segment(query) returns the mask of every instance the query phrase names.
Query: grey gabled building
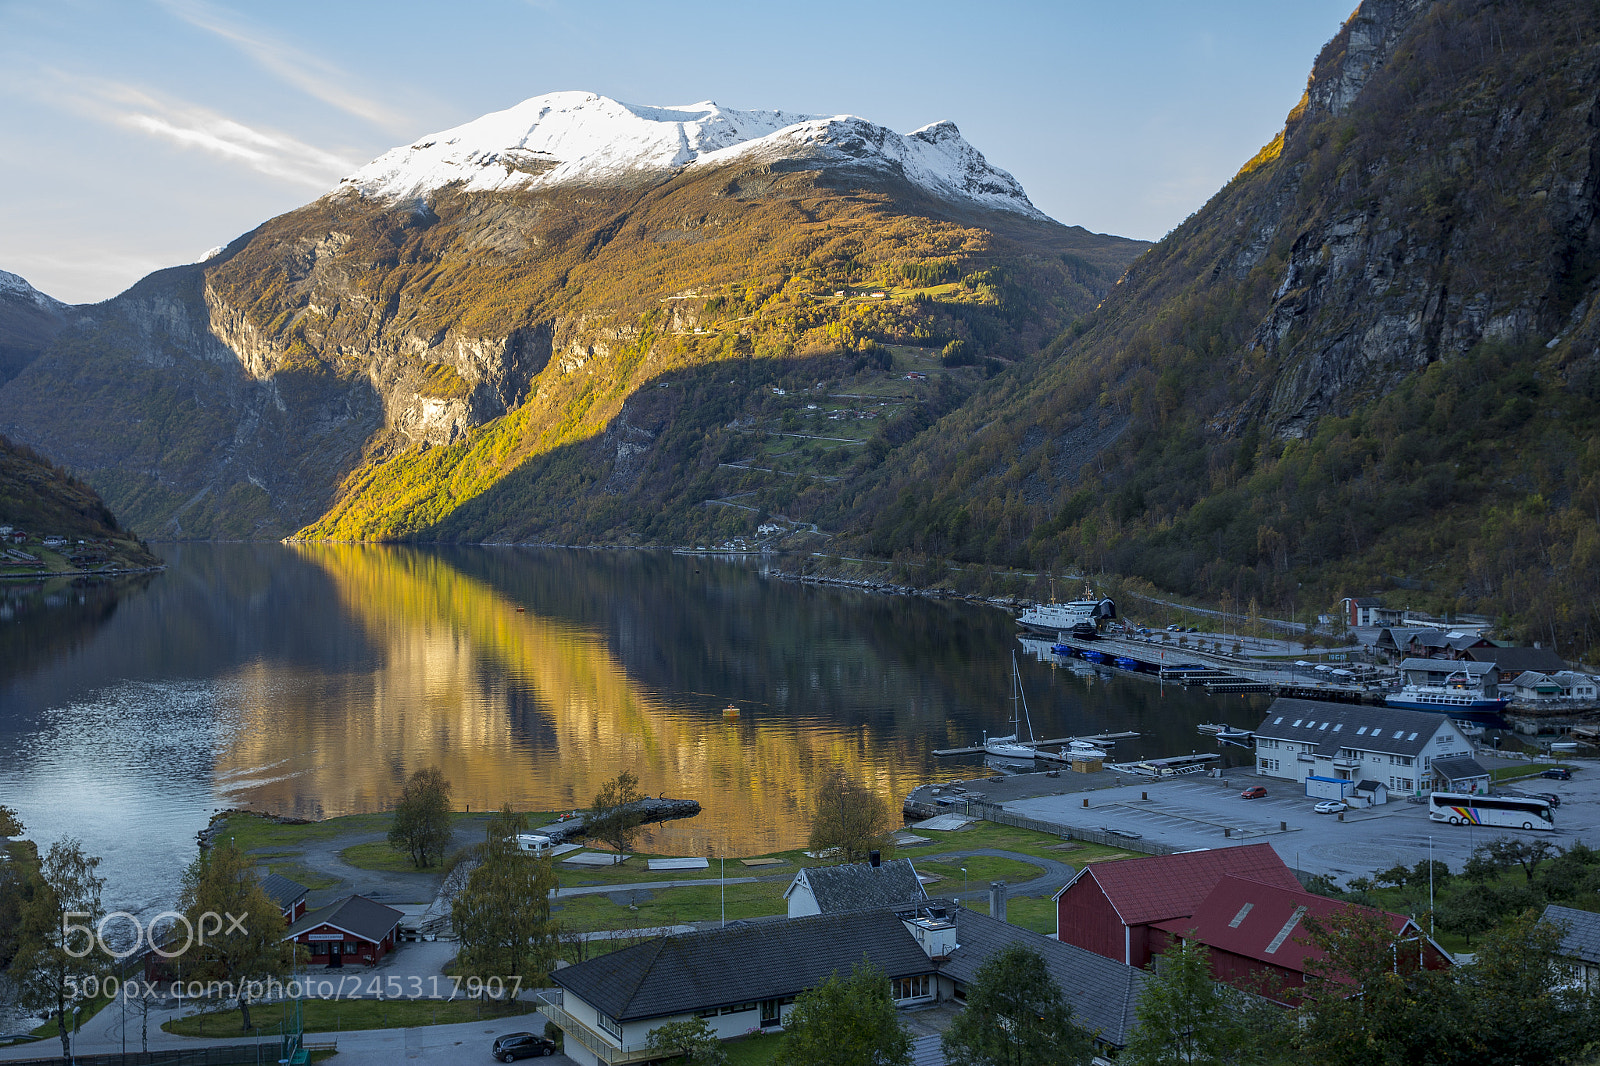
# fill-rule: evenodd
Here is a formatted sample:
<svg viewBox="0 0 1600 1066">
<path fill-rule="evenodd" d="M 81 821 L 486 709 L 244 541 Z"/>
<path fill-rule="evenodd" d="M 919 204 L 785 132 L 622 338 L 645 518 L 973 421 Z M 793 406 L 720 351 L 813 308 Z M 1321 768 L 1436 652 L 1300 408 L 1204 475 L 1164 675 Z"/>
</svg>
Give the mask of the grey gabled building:
<svg viewBox="0 0 1600 1066">
<path fill-rule="evenodd" d="M 700 1017 L 723 1039 L 782 1026 L 797 995 L 837 973 L 847 976 L 863 957 L 884 971 L 891 980 L 897 1005 L 933 1001 L 935 965 L 930 953 L 891 910 L 879 910 L 748 923 L 656 939 L 554 971 L 550 980 L 562 989 L 561 1002 L 541 1008 L 565 1032 L 564 1052 L 583 1066 L 634 1062 L 661 1057 L 648 1046 L 648 1032 L 666 1023 Z"/>
<path fill-rule="evenodd" d="M 909 905 L 926 901 L 928 896 L 910 859 L 801 868 L 784 893 L 789 917 L 795 917 Z"/>
<path fill-rule="evenodd" d="M 1542 922 L 1558 925 L 1563 932 L 1557 954 L 1562 963 L 1569 967 L 1574 982 L 1586 991 L 1592 993 L 1600 992 L 1600 914 L 1552 904 L 1547 906 L 1541 918 Z"/>
<path fill-rule="evenodd" d="M 1443 714 L 1405 709 L 1281 698 L 1274 701 L 1256 732 L 1256 774 L 1306 783 L 1308 796 L 1352 798 L 1360 781 L 1375 780 L 1396 793 L 1419 793 L 1432 789 L 1432 763 L 1435 758 L 1471 756 L 1472 744 L 1458 726 Z"/>
<path fill-rule="evenodd" d="M 1150 974 L 1085 949 L 970 910 L 958 909 L 953 912 L 957 945 L 938 969 L 941 992 L 961 1001 L 985 961 L 1011 944 L 1020 944 L 1038 953 L 1072 1011 L 1074 1022 L 1089 1032 L 1100 1044 L 1123 1048 L 1136 1023 L 1136 1004 Z"/>
</svg>

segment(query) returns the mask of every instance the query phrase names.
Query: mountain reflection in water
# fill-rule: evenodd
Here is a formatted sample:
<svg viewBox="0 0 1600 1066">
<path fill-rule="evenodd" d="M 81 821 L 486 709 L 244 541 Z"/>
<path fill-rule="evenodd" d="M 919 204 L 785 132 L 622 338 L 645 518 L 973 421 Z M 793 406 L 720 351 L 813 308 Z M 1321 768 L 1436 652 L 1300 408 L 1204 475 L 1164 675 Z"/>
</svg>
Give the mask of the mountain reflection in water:
<svg viewBox="0 0 1600 1066">
<path fill-rule="evenodd" d="M 758 559 L 726 562 L 649 553 L 550 549 L 200 544 L 163 546 L 170 570 L 116 604 L 53 620 L 74 635 L 40 647 L 0 628 L 0 801 L 18 806 L 36 840 L 75 834 L 106 861 L 110 898 L 156 902 L 214 808 L 236 806 L 313 818 L 384 809 L 413 770 L 436 763 L 453 784 L 457 807 L 581 808 L 621 769 L 636 772 L 645 792 L 699 799 L 703 814 L 648 830 L 640 849 L 671 854 L 758 854 L 804 841 L 811 786 L 825 768 L 841 764 L 897 805 L 920 782 L 988 773 L 978 758 L 938 759 L 931 752 L 1009 730 L 1009 672 L 1016 631 L 1008 614 L 988 607 L 797 585 L 763 576 Z M 1261 701 L 1218 701 L 1136 680 L 1078 675 L 1020 656 L 1034 724 L 1042 737 L 1130 729 L 1147 735 L 1115 748 L 1118 758 L 1187 752 L 1201 746 L 1193 725 L 1231 713 L 1243 725 L 1258 720 Z"/>
</svg>

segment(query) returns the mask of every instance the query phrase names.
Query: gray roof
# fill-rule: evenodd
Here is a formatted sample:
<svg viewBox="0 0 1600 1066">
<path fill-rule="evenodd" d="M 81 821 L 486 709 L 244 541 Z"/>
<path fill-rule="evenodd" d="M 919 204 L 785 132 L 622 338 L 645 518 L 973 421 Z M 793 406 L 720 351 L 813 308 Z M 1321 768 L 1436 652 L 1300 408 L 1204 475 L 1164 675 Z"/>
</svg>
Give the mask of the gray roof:
<svg viewBox="0 0 1600 1066">
<path fill-rule="evenodd" d="M 1013 943 L 1020 943 L 1040 953 L 1050 975 L 1062 991 L 1077 1023 L 1101 1041 L 1122 1048 L 1136 1023 L 1137 1001 L 1149 974 L 1089 951 L 964 908 L 955 910 L 958 945 L 940 969 L 940 973 L 968 985 L 975 979 L 978 968 L 992 955 Z"/>
<path fill-rule="evenodd" d="M 911 1066 L 948 1066 L 942 1047 L 942 1034 L 936 1033 L 914 1039 L 912 1043 L 912 1051 Z"/>
<path fill-rule="evenodd" d="M 1438 713 L 1383 706 L 1369 706 L 1284 698 L 1278 698 L 1269 708 L 1265 719 L 1255 732 L 1258 737 L 1314 744 L 1316 754 L 1332 756 L 1342 747 L 1374 752 L 1418 756 L 1441 728 L 1453 728 L 1447 717 Z"/>
<path fill-rule="evenodd" d="M 282 939 L 291 939 L 320 925 L 326 924 L 339 930 L 376 944 L 393 932 L 403 915 L 400 911 L 386 906 L 359 895 L 353 895 L 316 910 L 309 911 L 289 927 Z"/>
<path fill-rule="evenodd" d="M 1463 656 L 1474 661 L 1495 663 L 1503 673 L 1515 674 L 1528 670 L 1550 673 L 1566 669 L 1566 663 L 1551 649 L 1524 647 L 1497 647 L 1470 648 L 1463 651 Z"/>
<path fill-rule="evenodd" d="M 1561 955 L 1582 960 L 1592 964 L 1600 964 L 1600 914 L 1552 904 L 1545 908 L 1541 921 L 1562 923 L 1566 928 L 1558 950 Z"/>
<path fill-rule="evenodd" d="M 1494 668 L 1494 664 L 1480 661 L 1411 657 L 1403 660 L 1399 665 L 1398 669 L 1403 672 L 1425 672 L 1444 675 L 1463 673 L 1474 679 L 1481 679 Z"/>
<path fill-rule="evenodd" d="M 308 894 L 309 888 L 275 873 L 268 873 L 260 879 L 262 887 L 268 896 L 282 910 L 288 911 L 293 904 Z"/>
<path fill-rule="evenodd" d="M 864 955 L 893 979 L 934 973 L 936 968 L 904 924 L 889 911 L 828 914 L 745 924 L 656 939 L 554 971 L 550 980 L 618 1021 L 666 1017 L 706 1008 L 795 995 L 826 980 L 835 971 L 847 976 Z"/>
<path fill-rule="evenodd" d="M 876 868 L 864 863 L 805 868 L 800 871 L 785 894 L 786 899 L 802 881 L 809 887 L 822 914 L 826 914 L 902 905 L 927 900 L 927 894 L 909 858 L 885 862 Z"/>
<path fill-rule="evenodd" d="M 1470 756 L 1453 756 L 1433 759 L 1431 766 L 1434 772 L 1452 781 L 1488 777 L 1490 772 Z"/>
</svg>

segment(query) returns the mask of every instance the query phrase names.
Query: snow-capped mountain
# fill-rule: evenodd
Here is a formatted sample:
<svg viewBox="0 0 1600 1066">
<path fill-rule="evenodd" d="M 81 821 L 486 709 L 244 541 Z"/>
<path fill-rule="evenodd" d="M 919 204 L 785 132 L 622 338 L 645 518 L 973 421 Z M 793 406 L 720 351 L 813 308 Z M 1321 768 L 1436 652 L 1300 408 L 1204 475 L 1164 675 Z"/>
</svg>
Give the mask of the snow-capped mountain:
<svg viewBox="0 0 1600 1066">
<path fill-rule="evenodd" d="M 52 313 L 57 313 L 67 310 L 67 305 L 33 288 L 23 277 L 0 269 L 0 297 L 32 304 L 41 310 Z"/>
<path fill-rule="evenodd" d="M 674 107 L 634 106 L 591 93 L 558 91 L 389 151 L 339 183 L 372 198 L 418 197 L 451 185 L 476 193 L 567 184 L 615 184 L 669 173 L 690 166 L 709 166 L 741 160 L 802 159 L 813 165 L 875 169 L 900 176 L 940 198 L 964 200 L 1044 220 L 1012 175 L 994 167 L 948 122 L 935 123 L 904 135 L 856 116 L 817 116 L 777 111 L 744 111 L 722 108 L 710 101 Z"/>
</svg>

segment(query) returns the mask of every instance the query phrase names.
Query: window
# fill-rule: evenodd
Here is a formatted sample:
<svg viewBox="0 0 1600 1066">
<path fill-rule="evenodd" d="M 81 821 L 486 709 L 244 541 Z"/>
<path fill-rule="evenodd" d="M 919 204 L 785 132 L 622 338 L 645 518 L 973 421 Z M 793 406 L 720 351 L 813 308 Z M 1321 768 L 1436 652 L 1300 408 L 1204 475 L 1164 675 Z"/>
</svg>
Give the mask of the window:
<svg viewBox="0 0 1600 1066">
<path fill-rule="evenodd" d="M 1402 778 L 1393 779 L 1397 782 L 1399 790 L 1410 791 L 1413 789 L 1413 780 L 1410 778 Z"/>
<path fill-rule="evenodd" d="M 1296 719 L 1292 724 L 1293 727 L 1299 727 L 1304 719 Z"/>
<path fill-rule="evenodd" d="M 894 983 L 894 999 L 899 1000 L 904 1000 L 929 996 L 930 992 L 930 979 L 927 974 L 914 977 L 897 979 Z"/>
<path fill-rule="evenodd" d="M 1275 718 L 1273 724 L 1276 725 L 1282 724 L 1283 720 L 1284 720 L 1282 716 L 1278 716 L 1280 717 Z"/>
<path fill-rule="evenodd" d="M 1382 730 L 1376 728 L 1372 730 L 1371 735 L 1374 739 L 1382 736 Z"/>
<path fill-rule="evenodd" d="M 1338 732 L 1342 730 L 1343 723 L 1338 723 L 1334 725 L 1333 730 L 1334 732 Z"/>
<path fill-rule="evenodd" d="M 1327 730 L 1330 724 L 1329 722 L 1325 721 L 1319 726 L 1319 731 L 1323 731 Z"/>
<path fill-rule="evenodd" d="M 1365 735 L 1368 727 L 1362 725 L 1357 731 L 1357 735 Z"/>
<path fill-rule="evenodd" d="M 1407 738 L 1408 742 L 1415 741 L 1419 734 L 1415 732 L 1411 732 Z"/>
<path fill-rule="evenodd" d="M 727 1006 L 723 1006 L 720 1010 L 720 1014 L 725 1015 L 735 1014 L 749 1012 L 755 1010 L 758 1005 L 755 1001 Z"/>
<path fill-rule="evenodd" d="M 621 1027 L 619 1022 L 604 1012 L 596 1011 L 597 1024 L 601 1030 L 621 1040 Z"/>
</svg>

